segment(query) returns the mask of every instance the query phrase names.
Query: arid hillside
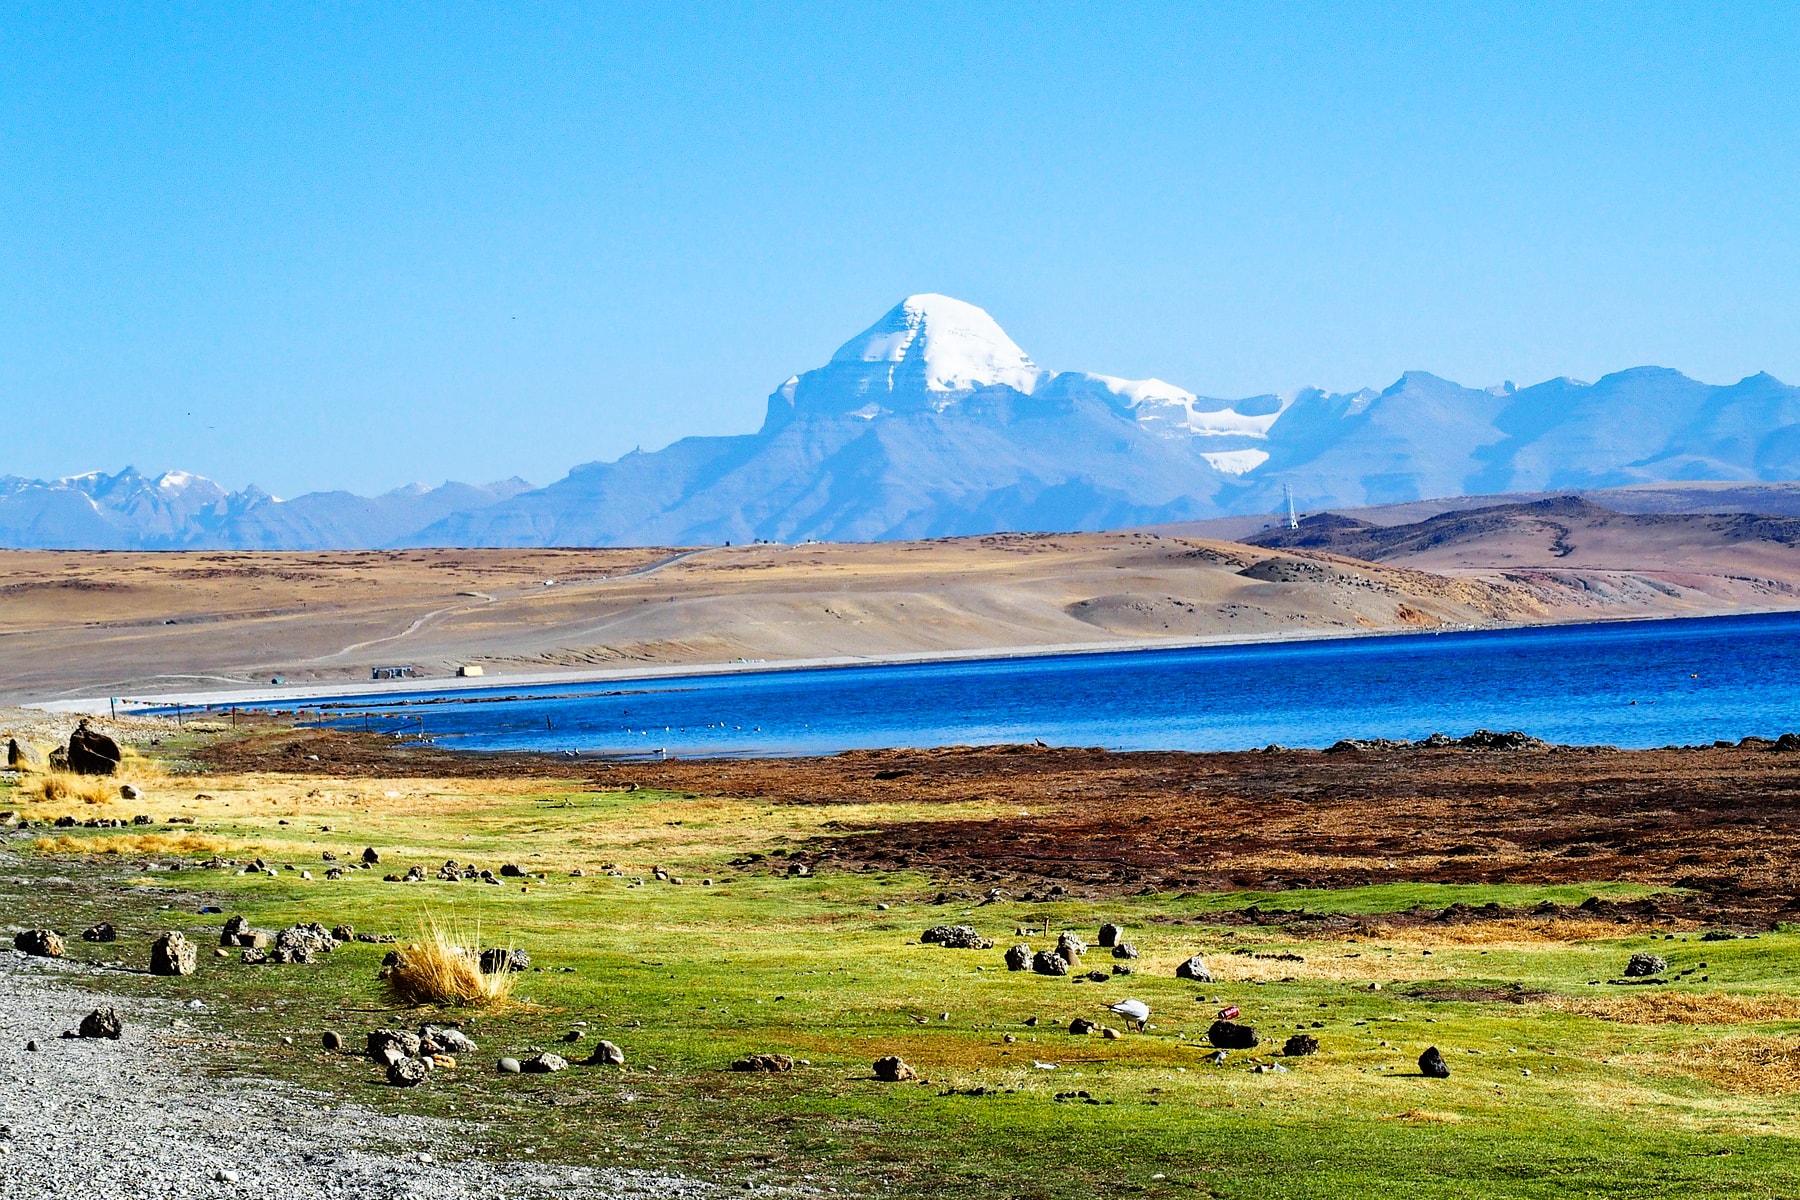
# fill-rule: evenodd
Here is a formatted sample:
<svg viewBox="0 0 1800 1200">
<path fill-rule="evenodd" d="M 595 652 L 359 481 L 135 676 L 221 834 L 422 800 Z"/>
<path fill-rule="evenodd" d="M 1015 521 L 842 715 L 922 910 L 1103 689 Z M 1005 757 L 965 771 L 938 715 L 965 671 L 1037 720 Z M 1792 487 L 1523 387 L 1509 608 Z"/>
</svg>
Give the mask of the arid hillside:
<svg viewBox="0 0 1800 1200">
<path fill-rule="evenodd" d="M 1789 524 L 1732 517 L 1624 518 L 1585 506 L 1577 519 L 1547 511 L 1503 518 L 1451 514 L 1446 539 L 1330 522 L 1301 530 L 1305 545 L 1270 548 L 1148 531 L 1069 535 L 1020 534 L 896 543 L 767 545 L 697 549 L 358 552 L 354 553 L 110 553 L 8 552 L 0 555 L 0 697 L 18 701 L 101 695 L 131 697 L 259 685 L 367 681 L 374 666 L 409 666 L 423 677 L 446 677 L 466 662 L 497 676 L 666 664 L 895 657 L 1017 648 L 1232 639 L 1785 608 L 1800 604 L 1800 552 L 1782 540 Z"/>
</svg>

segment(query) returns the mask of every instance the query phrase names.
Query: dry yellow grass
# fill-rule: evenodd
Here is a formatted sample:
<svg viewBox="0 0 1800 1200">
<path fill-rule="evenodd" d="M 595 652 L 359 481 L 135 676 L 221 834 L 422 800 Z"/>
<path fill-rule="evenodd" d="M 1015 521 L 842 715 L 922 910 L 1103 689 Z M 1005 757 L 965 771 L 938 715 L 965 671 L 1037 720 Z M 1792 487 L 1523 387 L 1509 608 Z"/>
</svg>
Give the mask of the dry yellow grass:
<svg viewBox="0 0 1800 1200">
<path fill-rule="evenodd" d="M 1562 1011 L 1622 1023 L 1646 1025 L 1670 1024 L 1693 1025 L 1749 1024 L 1800 1020 L 1800 998 L 1776 995 L 1694 994 L 1672 991 L 1603 998 L 1569 997 L 1546 997 L 1545 1004 Z"/>
<path fill-rule="evenodd" d="M 1785 1096 L 1800 1093 L 1800 1044 L 1791 1038 L 1753 1036 L 1705 1042 L 1652 1054 L 1634 1055 L 1619 1061 L 1651 1071 L 1673 1071 L 1699 1078 L 1727 1092 Z"/>
<path fill-rule="evenodd" d="M 214 854 L 224 851 L 230 844 L 219 838 L 190 832 L 171 834 L 128 834 L 78 838 L 67 836 L 41 837 L 34 844 L 38 852 L 50 854 L 125 855 L 180 854 Z"/>
<path fill-rule="evenodd" d="M 67 772 L 51 771 L 34 778 L 25 792 L 32 799 L 50 803 L 62 803 L 109 804 L 118 798 L 118 783 L 111 777 L 79 775 Z"/>
<path fill-rule="evenodd" d="M 1458 1114 L 1417 1109 L 1410 1109 L 1390 1116 L 1388 1119 L 1412 1123 L 1456 1123 L 1464 1119 Z"/>
<path fill-rule="evenodd" d="M 492 1006 L 510 998 L 515 981 L 512 971 L 483 972 L 479 960 L 479 934 L 465 939 L 435 917 L 427 916 L 422 920 L 420 939 L 398 951 L 396 965 L 384 969 L 383 982 L 391 997 L 407 1005 Z"/>
</svg>

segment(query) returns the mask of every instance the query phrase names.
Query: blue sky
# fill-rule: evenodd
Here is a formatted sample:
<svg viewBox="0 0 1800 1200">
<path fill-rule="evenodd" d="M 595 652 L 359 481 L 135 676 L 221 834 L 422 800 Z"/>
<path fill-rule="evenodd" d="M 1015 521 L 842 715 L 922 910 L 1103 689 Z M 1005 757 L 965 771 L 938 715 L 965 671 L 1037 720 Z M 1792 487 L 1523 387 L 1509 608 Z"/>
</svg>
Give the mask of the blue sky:
<svg viewBox="0 0 1800 1200">
<path fill-rule="evenodd" d="M 1412 367 L 1478 385 L 1659 363 L 1717 382 L 1764 370 L 1800 382 L 1800 6 L 1124 5 L 428 5 L 80 5 L 7 5 L 0 32 L 0 472 L 42 477 L 92 469 L 179 467 L 280 492 L 520 475 L 546 484 L 572 465 L 691 435 L 754 429 L 767 394 L 913 291 L 943 291 L 985 306 L 1044 367 L 1164 378 L 1211 396 L 1385 384 Z"/>
</svg>

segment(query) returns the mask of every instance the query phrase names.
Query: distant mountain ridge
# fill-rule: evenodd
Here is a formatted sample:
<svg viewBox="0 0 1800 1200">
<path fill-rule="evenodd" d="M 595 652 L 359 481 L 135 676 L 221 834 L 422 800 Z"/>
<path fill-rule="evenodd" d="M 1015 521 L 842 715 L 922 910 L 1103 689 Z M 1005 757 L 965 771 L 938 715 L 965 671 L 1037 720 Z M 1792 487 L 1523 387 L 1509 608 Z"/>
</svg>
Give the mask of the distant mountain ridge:
<svg viewBox="0 0 1800 1200">
<path fill-rule="evenodd" d="M 583 465 L 541 490 L 515 480 L 479 488 L 458 484 L 368 498 L 326 492 L 279 502 L 254 488 L 231 494 L 196 476 L 93 475 L 52 482 L 0 479 L 0 545 L 112 548 L 312 548 L 701 544 L 729 541 L 880 540 L 1027 530 L 1098 529 L 1276 510 L 1287 486 L 1303 510 L 1388 504 L 1439 496 L 1608 488 L 1653 482 L 1800 480 L 1800 391 L 1764 373 L 1718 387 L 1654 366 L 1621 371 L 1589 384 L 1561 377 L 1530 387 L 1469 388 L 1423 372 L 1409 372 L 1387 389 L 1335 394 L 1313 389 L 1228 402 L 1205 398 L 1160 380 L 1043 370 L 981 308 L 942 295 L 909 296 L 813 370 L 789 378 L 769 398 L 763 426 L 753 434 L 686 438 L 658 451 Z"/>
</svg>

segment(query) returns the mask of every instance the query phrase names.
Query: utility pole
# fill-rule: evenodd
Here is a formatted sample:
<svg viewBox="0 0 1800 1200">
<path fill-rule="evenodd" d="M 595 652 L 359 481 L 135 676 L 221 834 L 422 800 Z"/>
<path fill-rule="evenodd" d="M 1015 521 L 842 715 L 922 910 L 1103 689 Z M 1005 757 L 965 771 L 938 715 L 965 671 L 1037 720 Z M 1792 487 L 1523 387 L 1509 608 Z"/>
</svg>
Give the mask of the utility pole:
<svg viewBox="0 0 1800 1200">
<path fill-rule="evenodd" d="M 1284 483 L 1283 488 L 1287 511 L 1287 529 L 1296 531 L 1299 527 L 1290 485 Z"/>
</svg>

